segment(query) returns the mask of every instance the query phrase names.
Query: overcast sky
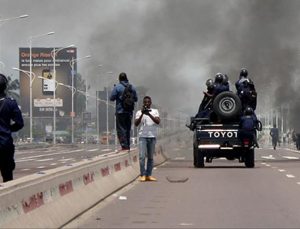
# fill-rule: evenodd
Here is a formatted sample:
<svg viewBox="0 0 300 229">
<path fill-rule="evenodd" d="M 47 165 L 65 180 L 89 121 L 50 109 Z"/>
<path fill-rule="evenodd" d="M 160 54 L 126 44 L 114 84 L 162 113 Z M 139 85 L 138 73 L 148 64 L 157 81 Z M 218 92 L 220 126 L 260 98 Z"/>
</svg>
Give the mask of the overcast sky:
<svg viewBox="0 0 300 229">
<path fill-rule="evenodd" d="M 300 1 L 262 0 L 50 0 L 0 0 L 0 15 L 2 19 L 27 14 L 31 15 L 28 19 L 10 21 L 0 24 L 0 61 L 5 63 L 4 73 L 18 75 L 10 68 L 18 65 L 18 47 L 28 47 L 29 36 L 55 31 L 55 35 L 34 40 L 33 47 L 63 47 L 74 43 L 78 49 L 78 58 L 90 54 L 94 58 L 78 63 L 78 70 L 92 86 L 91 90 L 102 89 L 106 79 L 105 72 L 111 71 L 115 73 L 110 84 L 116 83 L 119 72 L 125 71 L 132 84 L 149 88 L 149 95 L 153 98 L 153 102 L 172 111 L 184 111 L 191 115 L 195 114 L 201 101 L 206 79 L 214 77 L 217 72 L 227 73 L 231 81 L 235 83 L 241 67 L 246 67 L 257 88 L 259 97 L 259 111 L 263 111 L 262 107 L 276 106 L 290 102 L 294 113 L 300 108 L 299 83 L 299 45 L 300 38 L 299 21 Z M 100 64 L 104 65 L 101 71 L 96 66 Z"/>
</svg>

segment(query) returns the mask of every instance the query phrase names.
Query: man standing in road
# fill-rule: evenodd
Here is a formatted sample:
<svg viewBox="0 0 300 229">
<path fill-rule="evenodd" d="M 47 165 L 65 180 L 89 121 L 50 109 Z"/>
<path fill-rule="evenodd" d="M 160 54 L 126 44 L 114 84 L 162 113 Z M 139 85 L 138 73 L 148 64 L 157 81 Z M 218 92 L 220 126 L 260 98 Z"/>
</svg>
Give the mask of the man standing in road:
<svg viewBox="0 0 300 229">
<path fill-rule="evenodd" d="M 155 151 L 155 147 L 158 128 L 158 124 L 160 123 L 159 113 L 157 109 L 151 108 L 152 101 L 150 96 L 145 96 L 143 99 L 143 108 L 136 113 L 135 120 L 135 126 L 140 126 L 138 131 L 139 141 L 139 151 L 140 173 L 140 181 L 156 181 L 157 179 L 152 176 L 153 162 L 153 155 Z M 147 155 L 147 167 L 145 170 L 145 159 Z"/>
<path fill-rule="evenodd" d="M 134 103 L 138 101 L 137 94 L 135 87 L 130 84 L 127 78 L 126 73 L 122 72 L 119 76 L 119 82 L 113 89 L 110 97 L 110 101 L 116 101 L 116 124 L 117 134 L 122 150 L 130 150 L 130 134 L 134 107 Z"/>
<path fill-rule="evenodd" d="M 8 79 L 2 74 L 0 74 L 0 168 L 2 177 L 4 182 L 8 181 L 13 180 L 13 171 L 15 168 L 15 164 L 14 157 L 15 147 L 13 143 L 12 132 L 15 132 L 23 128 L 24 124 L 21 112 L 15 100 L 6 96 L 5 91 L 7 87 Z"/>
<path fill-rule="evenodd" d="M 270 135 L 272 138 L 272 145 L 274 149 L 275 151 L 276 149 L 276 148 L 279 138 L 279 131 L 275 124 L 274 124 L 270 131 Z"/>
</svg>

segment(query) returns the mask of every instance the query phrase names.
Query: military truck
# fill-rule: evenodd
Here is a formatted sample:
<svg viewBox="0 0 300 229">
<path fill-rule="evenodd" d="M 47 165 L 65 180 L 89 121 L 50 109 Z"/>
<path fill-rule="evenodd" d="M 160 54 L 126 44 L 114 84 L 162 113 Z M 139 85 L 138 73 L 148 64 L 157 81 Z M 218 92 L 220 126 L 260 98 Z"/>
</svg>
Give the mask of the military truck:
<svg viewBox="0 0 300 229">
<path fill-rule="evenodd" d="M 194 127 L 193 142 L 193 152 L 194 166 L 197 168 L 203 168 L 205 163 L 211 163 L 213 159 L 223 157 L 229 160 L 233 160 L 238 159 L 239 162 L 244 163 L 247 168 L 251 168 L 255 167 L 255 141 L 246 138 L 242 139 L 239 136 L 239 124 L 242 111 L 242 105 L 238 96 L 229 90 L 221 93 L 214 98 L 212 102 L 212 110 L 208 118 L 199 118 L 191 117 L 191 124 L 192 122 Z M 257 130 L 261 130 L 261 122 L 258 123 Z"/>
</svg>

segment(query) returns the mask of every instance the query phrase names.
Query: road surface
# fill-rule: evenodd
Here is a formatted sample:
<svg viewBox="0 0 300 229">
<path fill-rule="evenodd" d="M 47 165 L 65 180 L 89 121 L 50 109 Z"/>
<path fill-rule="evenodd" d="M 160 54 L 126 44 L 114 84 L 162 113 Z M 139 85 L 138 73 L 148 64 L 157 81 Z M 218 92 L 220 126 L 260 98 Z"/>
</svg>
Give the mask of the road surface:
<svg viewBox="0 0 300 229">
<path fill-rule="evenodd" d="M 204 168 L 197 169 L 193 167 L 192 156 L 192 147 L 183 145 L 172 149 L 169 161 L 156 168 L 153 175 L 158 178 L 158 182 L 141 182 L 137 180 L 112 195 L 65 226 L 65 228 L 300 228 L 300 156 L 299 151 L 285 148 L 279 148 L 275 151 L 269 147 L 256 150 L 256 168 L 245 168 L 243 163 L 239 163 L 237 160 L 231 161 L 224 159 L 216 159 L 211 163 L 206 163 Z"/>
</svg>

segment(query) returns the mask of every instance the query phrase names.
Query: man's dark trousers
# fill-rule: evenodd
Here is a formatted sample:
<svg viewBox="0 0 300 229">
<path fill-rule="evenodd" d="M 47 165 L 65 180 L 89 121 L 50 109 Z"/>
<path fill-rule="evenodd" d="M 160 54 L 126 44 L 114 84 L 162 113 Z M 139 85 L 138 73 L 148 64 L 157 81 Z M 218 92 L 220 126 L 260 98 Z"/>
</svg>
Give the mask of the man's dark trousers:
<svg viewBox="0 0 300 229">
<path fill-rule="evenodd" d="M 124 149 L 129 150 L 130 148 L 130 135 L 132 120 L 132 114 L 128 113 L 119 113 L 117 114 L 116 115 L 116 124 L 117 134 L 120 144 L 123 150 Z"/>
</svg>

